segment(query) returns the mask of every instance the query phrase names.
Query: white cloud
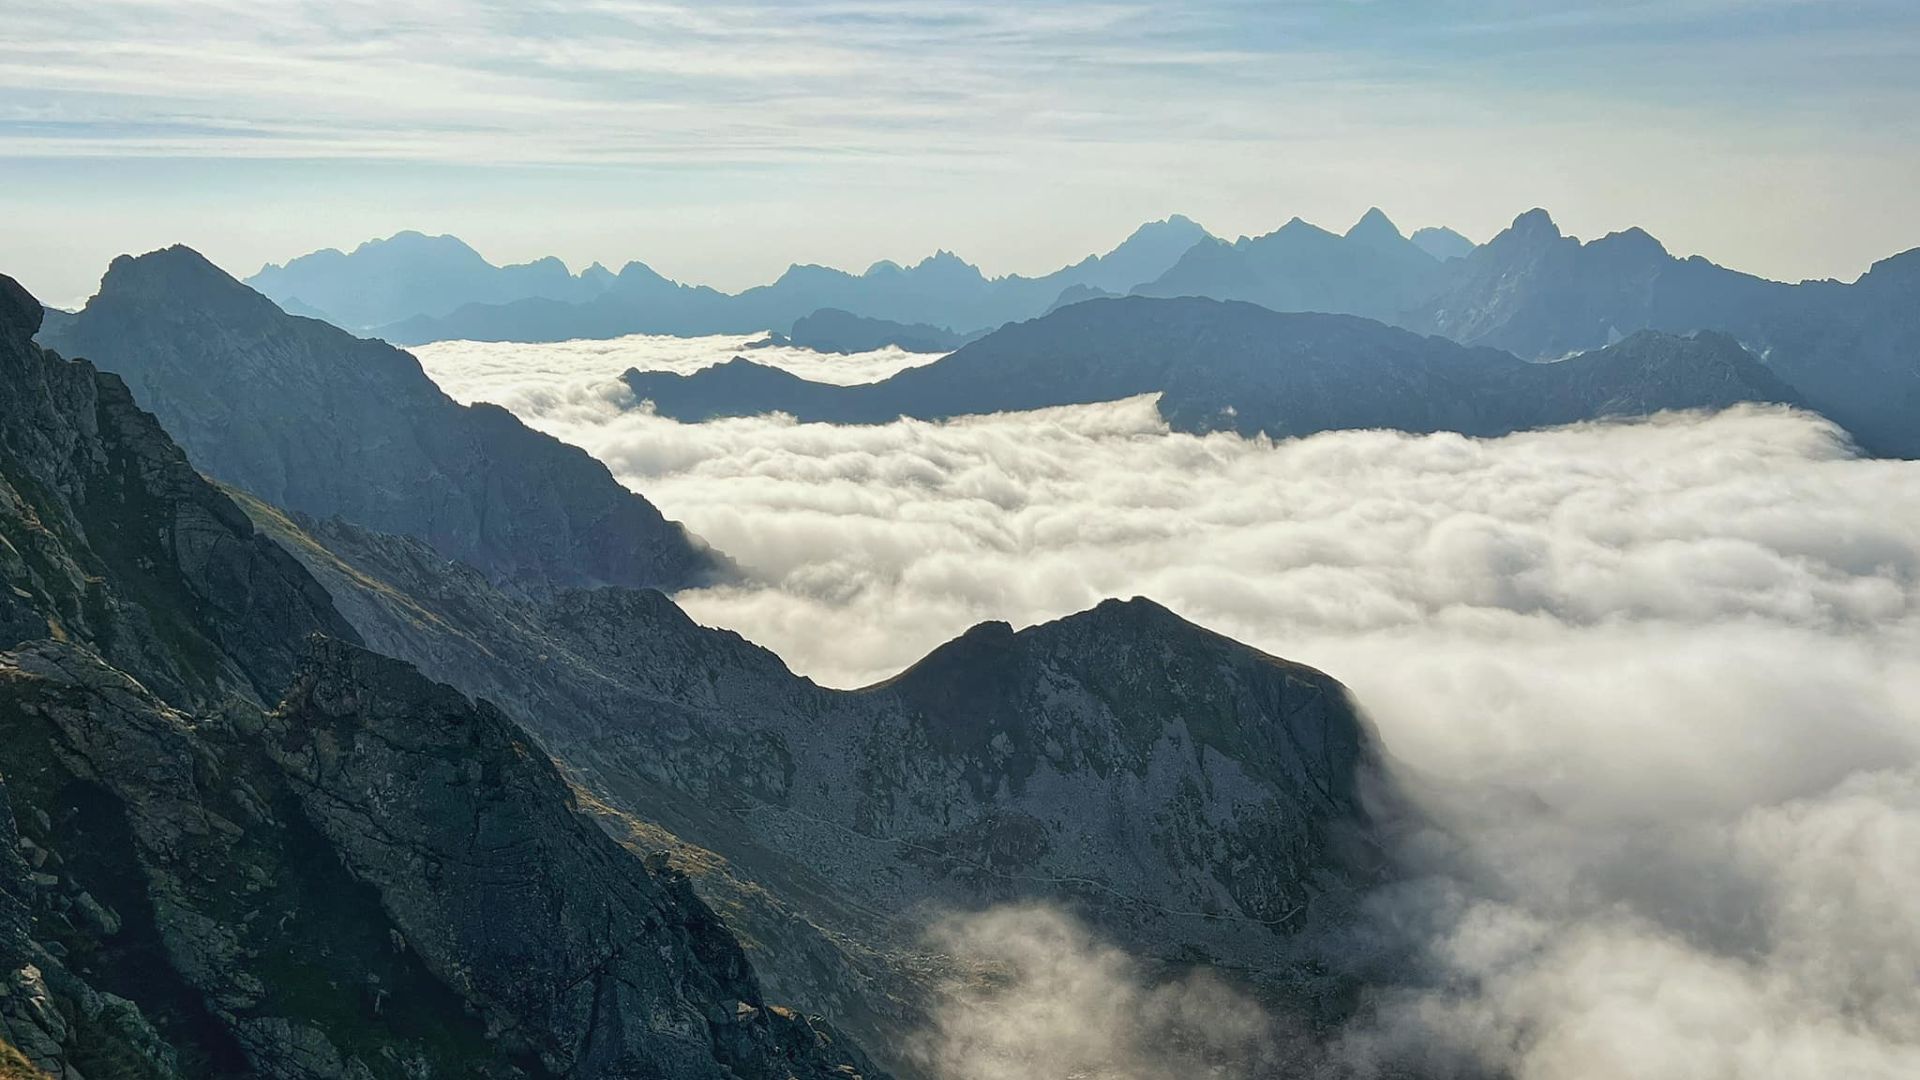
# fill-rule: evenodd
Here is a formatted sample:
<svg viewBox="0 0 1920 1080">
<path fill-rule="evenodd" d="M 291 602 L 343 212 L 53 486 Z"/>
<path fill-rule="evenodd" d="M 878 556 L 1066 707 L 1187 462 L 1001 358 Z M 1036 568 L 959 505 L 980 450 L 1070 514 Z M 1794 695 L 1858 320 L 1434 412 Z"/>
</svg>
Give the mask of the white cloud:
<svg viewBox="0 0 1920 1080">
<path fill-rule="evenodd" d="M 612 375 L 630 364 L 681 370 L 725 358 L 725 343 L 638 339 L 617 347 L 429 347 L 422 360 L 457 395 L 505 398 L 531 422 L 595 452 L 625 480 L 738 559 L 756 583 L 680 596 L 696 619 L 737 629 L 823 681 L 848 686 L 886 676 L 981 618 L 1032 624 L 1116 595 L 1147 594 L 1209 628 L 1332 672 L 1354 688 L 1436 828 L 1407 847 L 1423 875 L 1375 899 L 1380 921 L 1423 940 L 1430 966 L 1347 1036 L 1345 1064 L 1362 1068 L 1413 1054 L 1437 1068 L 1492 1061 L 1521 1078 L 1907 1076 L 1920 1069 L 1920 796 L 1920 463 L 1855 459 L 1831 426 L 1809 415 L 1767 408 L 1531 433 L 1495 440 L 1350 431 L 1285 442 L 1168 433 L 1148 399 L 956 421 L 842 428 L 763 418 L 684 426 L 632 409 Z M 801 369 L 839 362 L 776 354 Z"/>
</svg>

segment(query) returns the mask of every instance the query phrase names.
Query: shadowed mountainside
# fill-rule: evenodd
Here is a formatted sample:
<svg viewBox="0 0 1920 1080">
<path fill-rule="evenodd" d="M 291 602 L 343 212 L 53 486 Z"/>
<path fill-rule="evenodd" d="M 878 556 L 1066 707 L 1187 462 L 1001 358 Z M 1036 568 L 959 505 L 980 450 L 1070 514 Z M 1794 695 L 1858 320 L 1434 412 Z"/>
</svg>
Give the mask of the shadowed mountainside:
<svg viewBox="0 0 1920 1080">
<path fill-rule="evenodd" d="M 1545 211 L 1535 209 L 1457 264 L 1448 288 L 1403 316 L 1404 325 L 1470 344 L 1492 345 L 1528 358 L 1553 358 L 1597 348 L 1644 329 L 1681 333 L 1705 329 L 1728 333 L 1757 355 L 1808 403 L 1848 429 L 1868 449 L 1888 455 L 1920 456 L 1920 293 L 1920 248 L 1880 261 L 1852 285 L 1827 280 L 1787 285 L 1726 269 L 1697 256 L 1678 260 L 1643 230 L 1631 229 L 1584 243 L 1562 234 Z"/>
<path fill-rule="evenodd" d="M 927 419 L 1113 400 L 1157 392 L 1161 414 L 1179 431 L 1228 430 L 1283 438 L 1349 427 L 1492 435 L 1589 419 L 1642 415 L 1663 409 L 1720 408 L 1746 401 L 1797 403 L 1800 397 L 1730 339 L 1713 333 L 1684 338 L 1649 333 L 1558 364 L 1531 364 L 1498 350 L 1466 347 L 1350 316 L 1276 313 L 1247 303 L 1134 297 L 1085 301 L 998 331 L 933 363 L 875 383 L 843 387 L 814 383 L 740 358 L 687 375 L 630 371 L 624 377 L 637 400 L 651 402 L 659 414 L 687 421 L 779 411 L 803 420 L 878 424 L 903 416 Z"/>
<path fill-rule="evenodd" d="M 704 544 L 613 479 L 605 466 L 582 451 L 531 429 L 497 405 L 460 406 L 438 389 L 411 355 L 314 320 L 289 315 L 184 247 L 114 260 L 96 296 L 71 320 L 40 335 L 46 345 L 118 373 L 206 473 L 287 507 L 422 537 L 449 556 L 466 560 L 501 581 L 536 589 L 592 584 L 683 586 L 707 580 L 721 565 Z"/>
<path fill-rule="evenodd" d="M 828 1026 L 767 1004 L 737 942 L 676 873 L 649 867 L 581 815 L 555 767 L 500 713 L 361 648 L 320 585 L 194 471 L 117 378 L 33 345 L 41 308 L 10 279 L 0 277 L 0 374 L 12 390 L 0 403 L 0 767 L 0 1060 L 52 1075 L 142 1078 L 251 1076 L 399 1080 L 440 1074 L 495 1077 L 842 1078 L 881 1074 Z"/>
</svg>

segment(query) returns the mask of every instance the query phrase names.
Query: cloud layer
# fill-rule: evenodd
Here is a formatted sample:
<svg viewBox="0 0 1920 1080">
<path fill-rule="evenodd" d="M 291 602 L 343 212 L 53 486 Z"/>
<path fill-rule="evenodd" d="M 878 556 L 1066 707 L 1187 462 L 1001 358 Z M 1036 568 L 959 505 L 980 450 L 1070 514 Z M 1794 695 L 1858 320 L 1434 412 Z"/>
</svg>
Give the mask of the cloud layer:
<svg viewBox="0 0 1920 1080">
<path fill-rule="evenodd" d="M 888 675 L 981 618 L 1032 624 L 1116 595 L 1146 594 L 1205 626 L 1334 673 L 1355 689 L 1434 826 L 1405 842 L 1412 880 L 1374 898 L 1379 929 L 1418 942 L 1429 963 L 1345 1034 L 1335 1063 L 1364 1074 L 1415 1059 L 1442 1074 L 1496 1064 L 1524 1079 L 1920 1075 L 1920 736 L 1920 464 L 1862 460 L 1819 418 L 1772 408 L 1588 426 L 1488 440 L 1353 431 L 1287 442 L 1167 433 L 1147 399 L 935 424 L 842 428 L 766 418 L 683 426 L 631 409 L 611 375 L 630 364 L 681 368 L 724 358 L 724 343 L 645 339 L 599 353 L 519 346 L 510 364 L 458 343 L 421 350 L 428 367 L 457 397 L 487 396 L 606 460 L 615 473 L 734 556 L 759 583 L 680 596 L 696 619 L 737 629 L 826 683 L 851 686 Z M 1137 971 L 1115 981 L 1151 996 Z M 842 361 L 773 357 L 797 367 Z"/>
<path fill-rule="evenodd" d="M 240 3 L 235 0 L 15 0 L 0 40 L 0 178 L 12 212 L 0 218 L 8 271 L 49 302 L 84 299 L 111 257 L 184 241 L 242 277 L 266 262 L 410 228 L 461 235 L 498 262 L 557 255 L 575 265 L 641 259 L 673 278 L 736 289 L 770 280 L 792 261 L 859 267 L 955 247 L 993 272 L 1043 273 L 1110 246 L 1140 222 L 1184 212 L 1225 236 L 1269 232 L 1294 214 L 1339 229 L 1377 202 L 1406 227 L 1444 223 L 1482 240 L 1528 206 L 1544 204 L 1581 236 L 1643 225 L 1674 248 L 1775 277 L 1856 276 L 1873 260 L 1920 241 L 1912 181 L 1920 164 L 1920 11 L 1907 0 L 1681 0 L 1674 2 L 1459 0 L 1425 3 L 1072 0 L 713 0 L 455 0 Z"/>
</svg>

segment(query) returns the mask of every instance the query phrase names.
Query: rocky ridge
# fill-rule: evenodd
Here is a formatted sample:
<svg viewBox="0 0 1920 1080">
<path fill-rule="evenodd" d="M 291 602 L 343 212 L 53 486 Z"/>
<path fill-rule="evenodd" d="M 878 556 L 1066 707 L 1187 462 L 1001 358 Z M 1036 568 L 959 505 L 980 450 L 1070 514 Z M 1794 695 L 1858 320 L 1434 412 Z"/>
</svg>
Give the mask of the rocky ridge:
<svg viewBox="0 0 1920 1080">
<path fill-rule="evenodd" d="M 670 868 L 650 867 L 584 817 L 554 765 L 502 714 L 361 648 L 319 584 L 198 475 L 116 379 L 33 346 L 40 307 L 10 280 L 0 277 L 0 366 L 13 393 L 0 406 L 0 561 L 8 634 L 0 644 L 0 1055 L 12 1067 L 64 1078 L 253 1076 L 313 1078 L 480 1076 L 839 1078 L 880 1074 L 831 1026 L 769 1004 L 735 939 Z"/>
<path fill-rule="evenodd" d="M 504 583 L 535 590 L 598 584 L 682 586 L 704 581 L 721 569 L 721 561 L 698 540 L 620 484 L 588 454 L 528 428 L 497 405 L 460 406 L 441 392 L 409 354 L 310 319 L 289 315 L 184 247 L 115 260 L 98 293 L 72 321 L 42 335 L 44 345 L 85 358 L 125 378 L 140 406 L 152 411 L 203 472 L 296 510 L 344 517 L 388 531 L 419 536 Z"/>
<path fill-rule="evenodd" d="M 1295 1008 L 1331 1008 L 1337 980 L 1314 974 L 1314 927 L 1340 923 L 1353 891 L 1376 869 L 1363 787 L 1374 765 L 1366 729 L 1337 681 L 1210 634 L 1143 600 L 1113 603 L 1019 633 L 1002 623 L 978 626 L 894 679 L 859 691 L 826 690 L 790 673 L 776 656 L 730 633 L 698 627 L 659 593 L 612 589 L 566 592 L 541 605 L 497 592 L 479 575 L 411 540 L 287 515 L 243 499 L 258 522 L 310 566 L 373 647 L 418 662 L 431 676 L 500 702 L 591 792 L 611 830 L 637 846 L 665 851 L 736 930 L 775 993 L 838 1018 L 869 1045 L 892 1045 L 922 1020 L 939 967 L 917 951 L 918 930 L 942 912 L 1039 899 L 1073 907 L 1147 956 L 1212 963 L 1266 984 Z"/>
</svg>

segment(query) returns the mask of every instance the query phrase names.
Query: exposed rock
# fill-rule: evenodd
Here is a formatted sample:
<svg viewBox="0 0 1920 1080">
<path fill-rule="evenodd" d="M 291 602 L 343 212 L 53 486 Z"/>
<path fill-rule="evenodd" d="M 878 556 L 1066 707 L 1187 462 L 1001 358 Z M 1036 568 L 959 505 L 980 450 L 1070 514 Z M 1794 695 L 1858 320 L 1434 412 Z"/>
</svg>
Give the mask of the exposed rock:
<svg viewBox="0 0 1920 1080">
<path fill-rule="evenodd" d="M 248 1076 L 406 1080 L 435 1076 L 846 1078 L 878 1073 L 829 1027 L 768 1005 L 736 941 L 679 877 L 651 869 L 578 812 L 553 765 L 503 716 L 348 642 L 309 632 L 353 634 L 312 577 L 194 471 L 116 380 L 30 344 L 40 307 L 0 277 L 0 364 L 15 394 L 0 400 L 1 580 L 25 635 L 0 644 L 0 1040 L 33 1068 L 64 1077 Z M 286 707 L 270 714 L 259 703 L 268 679 L 299 674 Z M 22 852 L 45 853 L 45 870 L 32 870 Z"/>
<path fill-rule="evenodd" d="M 531 430 L 497 405 L 462 406 L 441 393 L 410 355 L 319 322 L 288 315 L 188 249 L 177 247 L 113 262 L 98 293 L 67 327 L 44 336 L 48 345 L 121 374 L 205 473 L 293 509 L 344 517 L 382 530 L 420 536 L 448 555 L 470 562 L 497 580 L 532 589 L 598 584 L 681 586 L 705 580 L 719 565 L 702 543 L 615 481 L 605 466 L 578 449 Z"/>
<path fill-rule="evenodd" d="M 780 994 L 845 1022 L 868 1045 L 886 1047 L 917 1022 L 940 966 L 917 951 L 913 933 L 922 914 L 1025 898 L 1068 903 L 1148 955 L 1211 961 L 1267 981 L 1296 1008 L 1334 1008 L 1335 982 L 1316 973 L 1311 928 L 1343 920 L 1349 892 L 1372 873 L 1360 783 L 1372 762 L 1365 728 L 1336 681 L 1204 632 L 1145 600 L 1108 605 L 1019 634 L 999 623 L 976 628 L 889 683 L 856 692 L 821 689 L 735 634 L 698 627 L 659 593 L 609 589 L 566 592 L 544 607 L 498 593 L 479 575 L 416 544 L 333 522 L 300 522 L 250 501 L 249 511 L 316 571 L 373 647 L 418 661 L 434 677 L 498 701 L 576 775 L 616 833 L 639 850 L 666 850 L 747 943 L 755 965 Z"/>
<path fill-rule="evenodd" d="M 0 577 L 0 648 L 48 635 L 86 642 L 172 702 L 205 704 L 234 692 L 270 701 L 291 676 L 300 641 L 311 631 L 353 637 L 321 587 L 277 546 L 257 535 L 245 515 L 197 474 L 151 416 L 135 407 L 124 383 L 81 362 L 64 362 L 32 345 L 40 308 L 10 279 L 0 281 L 0 378 L 11 391 L 0 407 Z"/>
</svg>

